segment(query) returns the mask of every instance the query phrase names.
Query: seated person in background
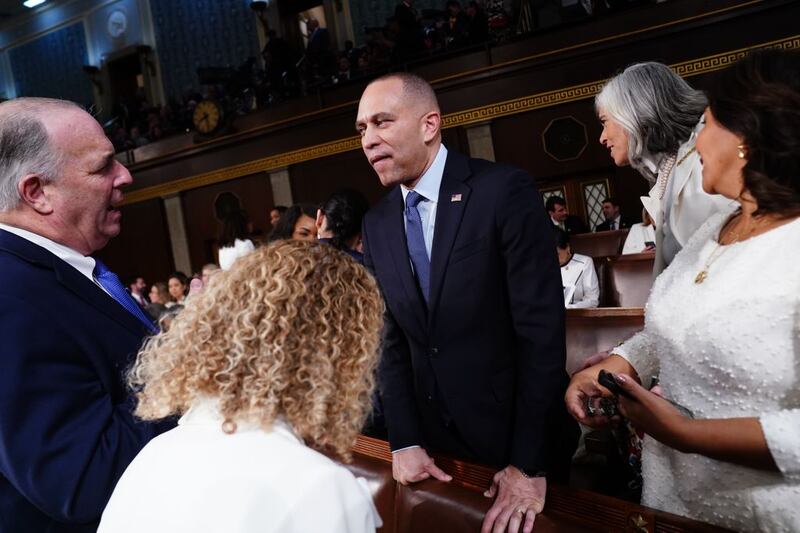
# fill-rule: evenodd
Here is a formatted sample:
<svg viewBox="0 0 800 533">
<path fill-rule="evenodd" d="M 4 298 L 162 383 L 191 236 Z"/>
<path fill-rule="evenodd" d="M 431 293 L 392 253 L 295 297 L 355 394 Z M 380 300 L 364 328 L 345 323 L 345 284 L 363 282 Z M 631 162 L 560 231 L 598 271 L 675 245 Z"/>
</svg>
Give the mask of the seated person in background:
<svg viewBox="0 0 800 533">
<path fill-rule="evenodd" d="M 272 242 L 281 239 L 290 239 L 312 241 L 316 240 L 317 236 L 317 232 L 315 222 L 317 211 L 315 205 L 305 203 L 291 205 L 282 215 L 267 238 L 267 242 Z"/>
<path fill-rule="evenodd" d="M 592 258 L 584 255 L 572 253 L 569 243 L 569 235 L 564 231 L 555 226 L 556 247 L 561 273 L 565 304 L 565 308 L 597 308 L 599 301 L 599 283 Z"/>
<path fill-rule="evenodd" d="M 128 285 L 128 289 L 131 296 L 141 307 L 145 307 L 149 303 L 147 298 L 145 295 L 146 284 L 145 279 L 138 275 L 135 275 L 130 277 Z"/>
<path fill-rule="evenodd" d="M 168 285 L 169 293 L 172 297 L 172 301 L 167 301 L 164 305 L 169 308 L 177 304 L 183 305 L 188 294 L 189 288 L 189 279 L 183 272 L 177 271 L 170 276 L 168 280 Z"/>
<path fill-rule="evenodd" d="M 620 206 L 614 198 L 608 198 L 603 201 L 602 206 L 603 213 L 605 218 L 604 222 L 596 226 L 595 232 L 606 231 L 612 231 L 621 229 L 630 228 L 635 222 L 627 217 L 623 216 L 620 211 Z"/>
<path fill-rule="evenodd" d="M 222 270 L 228 270 L 237 259 L 256 249 L 253 243 L 248 237 L 248 221 L 246 213 L 240 210 L 237 210 L 227 214 L 222 222 L 222 228 L 218 242 L 219 248 L 219 265 Z"/>
<path fill-rule="evenodd" d="M 752 53 L 711 80 L 704 127 L 697 139 L 697 149 L 703 161 L 703 189 L 738 202 L 740 209 L 731 215 L 719 212 L 700 227 L 654 284 L 648 304 L 645 328 L 602 362 L 574 375 L 566 395 L 567 406 L 580 423 L 593 426 L 606 425 L 608 418 L 589 415 L 587 403 L 610 392 L 597 384 L 600 369 L 612 372 L 625 395 L 618 396 L 619 411 L 646 434 L 643 452 L 643 504 L 738 531 L 800 531 L 800 379 L 798 335 L 800 324 L 800 154 L 800 53 L 771 49 Z M 644 389 L 658 373 L 662 389 L 657 393 Z M 693 418 L 662 398 L 668 397 L 693 412 Z"/>
<path fill-rule="evenodd" d="M 150 303 L 146 306 L 146 310 L 154 320 L 158 320 L 166 309 L 168 308 L 170 303 L 174 304 L 175 301 L 169 291 L 166 283 L 162 282 L 157 282 L 152 285 L 149 295 Z"/>
<path fill-rule="evenodd" d="M 276 226 L 282 215 L 287 211 L 287 206 L 277 205 L 270 210 L 269 214 L 270 224 L 273 229 Z"/>
<path fill-rule="evenodd" d="M 201 272 L 201 280 L 204 286 L 206 286 L 210 280 L 215 274 L 221 270 L 217 264 L 213 263 L 208 263 L 202 267 Z"/>
<path fill-rule="evenodd" d="M 651 251 L 655 249 L 655 229 L 652 221 L 646 209 L 642 209 L 642 216 L 643 222 L 632 225 L 627 236 L 623 247 L 622 254 L 631 254 Z"/>
<path fill-rule="evenodd" d="M 569 234 L 589 233 L 589 229 L 586 225 L 579 217 L 569 214 L 566 206 L 566 202 L 561 196 L 552 196 L 547 199 L 545 204 L 548 214 L 553 225 L 565 231 Z"/>
<path fill-rule="evenodd" d="M 361 239 L 361 228 L 363 218 L 369 208 L 369 204 L 362 194 L 352 189 L 343 189 L 333 194 L 317 211 L 316 220 L 317 233 L 319 240 L 347 253 L 363 265 L 363 259 Z"/>
<path fill-rule="evenodd" d="M 319 451 L 347 460 L 368 411 L 380 341 L 384 306 L 377 284 L 368 271 L 325 244 L 280 240 L 240 258 L 231 270 L 220 274 L 172 323 L 169 331 L 153 337 L 142 349 L 128 379 L 139 395 L 135 414 L 148 421 L 181 415 L 178 427 L 147 445 L 123 474 L 102 516 L 99 533 L 167 531 L 174 533 L 204 531 L 245 532 L 372 532 L 381 525 L 367 486 Z"/>
</svg>

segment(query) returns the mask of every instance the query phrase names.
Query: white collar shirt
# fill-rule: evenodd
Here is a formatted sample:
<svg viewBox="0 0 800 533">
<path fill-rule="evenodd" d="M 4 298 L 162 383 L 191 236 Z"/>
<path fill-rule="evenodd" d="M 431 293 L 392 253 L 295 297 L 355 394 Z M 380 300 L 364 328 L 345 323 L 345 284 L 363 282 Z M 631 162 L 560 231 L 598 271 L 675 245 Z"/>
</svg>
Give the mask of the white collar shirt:
<svg viewBox="0 0 800 533">
<path fill-rule="evenodd" d="M 438 153 L 429 168 L 425 171 L 413 190 L 426 199 L 418 203 L 417 207 L 421 219 L 426 250 L 429 260 L 431 256 L 439 194 L 447 155 L 447 150 L 443 144 L 439 147 Z M 404 205 L 406 205 L 406 198 L 411 190 L 401 183 L 401 189 Z"/>
</svg>

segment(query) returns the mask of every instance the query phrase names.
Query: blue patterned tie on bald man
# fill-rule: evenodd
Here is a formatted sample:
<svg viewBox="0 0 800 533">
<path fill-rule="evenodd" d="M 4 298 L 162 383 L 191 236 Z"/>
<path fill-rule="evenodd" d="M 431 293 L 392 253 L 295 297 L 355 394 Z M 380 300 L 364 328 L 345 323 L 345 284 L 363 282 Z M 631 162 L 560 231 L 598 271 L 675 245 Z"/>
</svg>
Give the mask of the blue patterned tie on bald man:
<svg viewBox="0 0 800 533">
<path fill-rule="evenodd" d="M 426 249 L 421 217 L 417 207 L 419 203 L 426 200 L 426 198 L 414 191 L 410 191 L 406 198 L 406 204 L 405 211 L 407 246 L 409 254 L 421 291 L 426 303 L 428 303 L 429 296 L 430 274 L 430 262 Z"/>
<path fill-rule="evenodd" d="M 150 332 L 157 333 L 158 331 L 153 322 L 127 291 L 119 279 L 117 275 L 110 271 L 104 263 L 98 259 L 95 259 L 95 267 L 93 273 L 99 284 L 121 305 L 144 324 Z"/>
</svg>

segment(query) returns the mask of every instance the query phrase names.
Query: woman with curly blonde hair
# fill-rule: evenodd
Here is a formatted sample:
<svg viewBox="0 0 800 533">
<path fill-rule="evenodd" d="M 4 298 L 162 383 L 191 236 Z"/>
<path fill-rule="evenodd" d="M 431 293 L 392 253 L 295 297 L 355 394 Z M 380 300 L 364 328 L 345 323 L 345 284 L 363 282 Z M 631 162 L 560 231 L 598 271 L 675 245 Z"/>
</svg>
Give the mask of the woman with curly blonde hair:
<svg viewBox="0 0 800 533">
<path fill-rule="evenodd" d="M 177 427 L 150 442 L 134 460 L 120 480 L 103 515 L 99 531 L 242 532 L 296 531 L 357 532 L 372 531 L 381 525 L 369 493 L 349 472 L 318 451 L 323 451 L 345 460 L 369 410 L 382 325 L 383 301 L 373 277 L 359 264 L 334 248 L 316 242 L 278 241 L 240 258 L 231 270 L 218 274 L 173 323 L 169 331 L 153 337 L 146 343 L 128 377 L 138 396 L 136 415 L 148 421 L 182 414 Z"/>
</svg>

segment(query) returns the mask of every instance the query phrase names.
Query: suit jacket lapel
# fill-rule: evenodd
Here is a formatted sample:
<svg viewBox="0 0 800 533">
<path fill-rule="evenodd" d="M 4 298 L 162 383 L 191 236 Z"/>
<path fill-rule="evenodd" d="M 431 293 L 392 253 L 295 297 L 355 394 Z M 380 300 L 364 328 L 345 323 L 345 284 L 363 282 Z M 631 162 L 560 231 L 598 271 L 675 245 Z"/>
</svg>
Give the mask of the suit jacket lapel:
<svg viewBox="0 0 800 533">
<path fill-rule="evenodd" d="M 464 181 L 470 174 L 468 159 L 464 156 L 451 151 L 448 155 L 442 179 L 438 200 L 431 261 L 431 280 L 429 300 L 429 306 L 432 315 L 437 306 L 450 254 L 470 195 L 471 189 Z"/>
<path fill-rule="evenodd" d="M 399 187 L 396 187 L 388 201 L 389 208 L 385 212 L 386 219 L 382 225 L 386 230 L 386 240 L 399 278 L 409 300 L 415 309 L 413 313 L 419 329 L 419 337 L 424 340 L 426 329 L 427 309 L 419 289 L 418 283 L 412 271 L 409 258 L 404 224 L 405 220 L 403 211 L 404 207 L 403 199 Z"/>
<path fill-rule="evenodd" d="M 57 280 L 68 289 L 102 313 L 137 335 L 144 335 L 144 325 L 112 297 L 107 294 L 74 268 L 60 259 L 56 258 L 53 265 Z"/>
<path fill-rule="evenodd" d="M 124 327 L 141 336 L 144 332 L 144 325 L 135 317 L 111 297 L 84 276 L 73 267 L 47 250 L 16 235 L 0 230 L 0 248 L 14 254 L 30 263 L 41 265 L 53 270 L 58 281 L 79 297 L 96 308 L 103 314 L 113 319 Z"/>
</svg>

